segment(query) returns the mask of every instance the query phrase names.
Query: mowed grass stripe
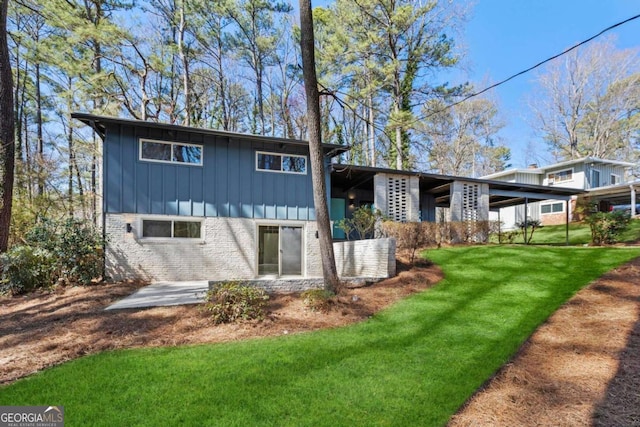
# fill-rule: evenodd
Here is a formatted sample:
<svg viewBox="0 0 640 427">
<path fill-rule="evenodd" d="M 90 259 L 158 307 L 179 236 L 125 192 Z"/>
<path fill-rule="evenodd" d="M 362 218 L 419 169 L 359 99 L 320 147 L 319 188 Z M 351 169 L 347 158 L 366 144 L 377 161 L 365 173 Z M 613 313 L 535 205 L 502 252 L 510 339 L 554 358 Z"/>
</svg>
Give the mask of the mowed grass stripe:
<svg viewBox="0 0 640 427">
<path fill-rule="evenodd" d="M 452 247 L 430 251 L 425 255 L 443 268 L 446 278 L 434 288 L 412 296 L 362 323 L 339 329 L 235 343 L 169 348 L 114 351 L 80 359 L 38 374 L 0 390 L 0 405 L 64 405 L 67 425 L 322 426 L 386 425 L 393 426 L 442 426 L 469 396 L 513 355 L 534 329 L 578 290 L 611 268 L 640 255 L 639 249 L 500 246 Z"/>
</svg>

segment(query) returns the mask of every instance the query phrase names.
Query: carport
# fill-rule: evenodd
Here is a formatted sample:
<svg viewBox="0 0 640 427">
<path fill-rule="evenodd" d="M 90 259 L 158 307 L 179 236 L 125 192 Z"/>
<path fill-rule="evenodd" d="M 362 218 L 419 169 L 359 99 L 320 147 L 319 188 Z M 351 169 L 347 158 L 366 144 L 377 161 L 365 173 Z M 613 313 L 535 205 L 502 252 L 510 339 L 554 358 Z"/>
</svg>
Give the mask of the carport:
<svg viewBox="0 0 640 427">
<path fill-rule="evenodd" d="M 474 197 L 475 209 L 481 211 L 472 218 L 487 219 L 489 210 L 499 212 L 500 208 L 518 205 L 526 205 L 531 202 L 545 200 L 555 200 L 564 201 L 567 207 L 572 197 L 585 192 L 576 189 L 525 184 L 436 174 L 352 165 L 331 164 L 331 182 L 332 220 L 336 221 L 348 216 L 358 206 L 375 204 L 380 209 L 379 203 L 373 203 L 380 198 L 381 189 L 375 177 L 386 176 L 404 177 L 418 185 L 406 184 L 406 200 L 416 199 L 419 212 L 419 216 L 406 220 L 436 221 L 435 209 L 438 207 L 451 209 L 454 220 L 465 220 L 471 216 L 465 214 L 467 196 L 460 194 L 462 188 L 473 187 L 478 189 L 478 195 Z M 569 209 L 566 208 L 567 218 L 566 235 L 568 240 Z M 391 216 L 385 210 L 381 209 L 385 215 Z M 415 191 L 419 194 L 409 194 Z"/>
<path fill-rule="evenodd" d="M 584 196 L 588 202 L 598 205 L 599 210 L 604 211 L 608 211 L 610 206 L 621 205 L 625 205 L 636 206 L 640 201 L 638 197 L 638 193 L 640 190 L 640 181 L 636 181 L 636 182 L 610 186 L 596 188 L 588 191 Z M 634 208 L 631 213 L 632 216 L 637 216 Z"/>
</svg>

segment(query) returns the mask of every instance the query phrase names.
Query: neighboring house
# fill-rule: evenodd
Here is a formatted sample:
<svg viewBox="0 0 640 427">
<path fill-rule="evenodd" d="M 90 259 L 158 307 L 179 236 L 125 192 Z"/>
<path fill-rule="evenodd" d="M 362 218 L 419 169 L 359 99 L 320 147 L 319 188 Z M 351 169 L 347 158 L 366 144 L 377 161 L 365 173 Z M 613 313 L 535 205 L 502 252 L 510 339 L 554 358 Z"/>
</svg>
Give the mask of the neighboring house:
<svg viewBox="0 0 640 427">
<path fill-rule="evenodd" d="M 216 280 L 268 278 L 313 278 L 322 276 L 307 142 L 76 113 L 73 117 L 92 127 L 103 138 L 102 197 L 102 227 L 108 241 L 105 253 L 107 275 L 114 279 L 136 278 L 148 280 Z M 435 220 L 436 207 L 448 208 L 451 221 L 488 221 L 489 210 L 521 203 L 525 200 L 568 200 L 578 191 L 571 189 L 457 177 L 330 163 L 349 147 L 324 144 L 327 189 L 333 221 L 350 216 L 357 206 L 371 203 L 389 219 L 400 221 Z M 340 274 L 381 277 L 366 267 L 372 263 L 343 267 L 354 258 L 354 248 L 346 244 L 337 253 Z M 391 263 L 381 252 L 376 259 Z M 345 238 L 334 228 L 334 239 Z M 376 249 L 367 248 L 362 254 L 374 253 Z"/>
<path fill-rule="evenodd" d="M 588 157 L 562 162 L 542 167 L 533 165 L 526 169 L 512 169 L 484 176 L 483 179 L 487 179 L 515 183 L 521 183 L 546 186 L 557 188 L 569 188 L 584 191 L 580 196 L 576 195 L 569 203 L 563 203 L 557 200 L 548 200 L 523 204 L 502 209 L 493 215 L 492 219 L 500 219 L 506 229 L 514 228 L 516 224 L 527 218 L 535 220 L 540 220 L 543 225 L 563 224 L 574 219 L 578 200 L 583 198 L 587 204 L 598 205 L 601 210 L 606 210 L 613 200 L 607 202 L 607 196 L 622 189 L 626 196 L 630 198 L 629 179 L 628 170 L 636 165 L 632 163 Z"/>
</svg>

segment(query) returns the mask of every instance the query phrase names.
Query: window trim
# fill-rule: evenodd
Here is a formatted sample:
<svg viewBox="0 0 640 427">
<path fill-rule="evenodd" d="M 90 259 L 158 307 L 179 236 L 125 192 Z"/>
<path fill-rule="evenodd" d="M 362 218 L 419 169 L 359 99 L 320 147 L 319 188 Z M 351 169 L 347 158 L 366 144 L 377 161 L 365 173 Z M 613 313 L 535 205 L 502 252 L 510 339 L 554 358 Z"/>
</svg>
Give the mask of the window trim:
<svg viewBox="0 0 640 427">
<path fill-rule="evenodd" d="M 182 216 L 152 216 L 146 215 L 138 218 L 138 228 L 137 239 L 143 242 L 174 243 L 202 243 L 205 241 L 204 230 L 204 219 L 202 218 Z M 144 221 L 160 221 L 171 222 L 171 237 L 144 237 Z M 192 222 L 200 225 L 200 237 L 193 238 L 187 237 L 173 237 L 175 230 L 175 222 Z"/>
<path fill-rule="evenodd" d="M 622 184 L 621 176 L 620 175 L 615 173 L 611 173 L 610 176 L 610 185 L 618 185 Z M 615 183 L 613 182 L 614 180 L 615 182 Z"/>
<path fill-rule="evenodd" d="M 602 187 L 603 185 L 603 181 L 602 172 L 600 169 L 592 168 L 589 174 L 589 188 L 593 188 L 591 189 Z M 594 186 L 594 173 L 598 173 L 598 180 L 597 184 L 599 185 Z"/>
<path fill-rule="evenodd" d="M 177 165 L 196 166 L 203 167 L 204 146 L 200 144 L 187 143 L 183 142 L 175 141 L 157 140 L 148 138 L 144 138 L 140 137 L 142 138 L 138 138 L 139 142 L 139 161 L 157 163 Z M 171 146 L 171 150 L 172 160 L 162 160 L 145 158 L 143 157 L 142 148 L 144 142 L 158 143 L 163 144 L 167 144 Z M 196 147 L 200 148 L 201 155 L 200 156 L 200 163 L 195 163 L 181 162 L 173 160 L 173 151 L 175 145 L 184 146 Z"/>
<path fill-rule="evenodd" d="M 309 166 L 308 157 L 305 155 L 284 153 L 261 151 L 257 150 L 255 157 L 255 169 L 257 172 L 261 172 L 280 173 L 298 175 L 308 175 L 308 164 Z M 282 170 L 284 162 L 282 158 L 286 156 L 287 157 L 297 157 L 305 159 L 305 172 L 286 171 Z M 261 154 L 276 156 L 282 157 L 281 158 L 280 170 L 264 169 L 259 168 L 259 155 Z"/>
<path fill-rule="evenodd" d="M 280 230 L 280 227 L 298 227 L 302 229 L 302 243 L 301 275 L 293 277 L 300 278 L 307 278 L 307 245 L 308 235 L 307 237 L 308 226 L 307 222 L 298 220 L 259 219 L 255 221 L 254 226 L 255 251 L 254 252 L 254 263 L 255 267 L 254 274 L 255 279 L 256 278 L 266 277 L 259 275 L 259 230 L 261 226 L 277 226 Z M 280 254 L 278 263 L 280 264 Z"/>
<path fill-rule="evenodd" d="M 565 212 L 565 203 L 561 201 L 552 201 L 554 202 L 541 203 L 540 206 L 540 215 L 549 215 L 560 214 Z M 559 211 L 553 211 L 553 205 L 557 205 L 555 204 L 560 204 L 561 206 L 561 210 Z M 550 211 L 551 212 L 546 212 L 546 213 L 542 211 L 544 206 L 551 206 Z"/>
<path fill-rule="evenodd" d="M 570 182 L 574 181 L 574 175 L 575 173 L 574 168 L 566 168 L 568 169 L 564 169 L 553 172 L 547 173 L 546 177 L 547 179 L 547 185 L 554 185 L 557 183 L 561 183 Z M 571 174 L 571 178 L 569 179 L 564 180 L 560 181 L 556 181 L 556 177 L 559 173 L 563 173 L 564 172 L 570 172 Z M 551 175 L 553 175 L 554 176 L 553 181 L 549 180 Z"/>
</svg>

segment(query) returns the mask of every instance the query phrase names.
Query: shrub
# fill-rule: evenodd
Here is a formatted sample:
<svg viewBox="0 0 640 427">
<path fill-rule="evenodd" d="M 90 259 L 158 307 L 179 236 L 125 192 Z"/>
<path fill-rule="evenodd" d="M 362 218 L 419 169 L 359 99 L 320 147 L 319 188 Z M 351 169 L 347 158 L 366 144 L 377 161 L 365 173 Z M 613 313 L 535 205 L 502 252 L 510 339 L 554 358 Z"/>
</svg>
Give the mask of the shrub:
<svg viewBox="0 0 640 427">
<path fill-rule="evenodd" d="M 301 296 L 306 307 L 314 311 L 325 312 L 329 310 L 332 299 L 335 295 L 333 292 L 323 289 L 313 289 L 302 292 Z"/>
<path fill-rule="evenodd" d="M 630 218 L 626 212 L 622 211 L 615 211 L 611 212 L 601 212 L 593 213 L 585 218 L 585 222 L 590 225 L 592 244 L 597 245 L 616 243 L 620 235 L 629 225 Z"/>
<path fill-rule="evenodd" d="M 410 263 L 414 263 L 415 252 L 420 249 L 436 243 L 436 223 L 416 222 L 400 223 L 386 220 L 383 224 L 383 230 L 386 235 L 394 238 L 398 249 L 409 253 Z"/>
<path fill-rule="evenodd" d="M 68 219 L 63 221 L 41 220 L 24 238 L 31 246 L 43 248 L 53 254 L 56 261 L 55 265 L 56 279 L 62 279 L 68 282 L 85 285 L 90 284 L 92 280 L 101 276 L 103 269 L 103 247 L 105 243 L 103 236 L 92 224 L 85 221 L 74 219 Z"/>
<path fill-rule="evenodd" d="M 103 250 L 104 240 L 101 234 L 93 225 L 84 221 L 73 219 L 58 221 L 42 219 L 23 236 L 23 244 L 13 246 L 0 260 L 2 264 L 2 277 L 0 281 L 4 290 L 16 294 L 27 292 L 37 288 L 47 287 L 60 280 L 71 283 L 86 285 L 101 276 L 103 269 Z"/>
<path fill-rule="evenodd" d="M 206 293 L 204 306 L 204 310 L 210 313 L 212 319 L 215 324 L 229 323 L 241 320 L 250 320 L 254 319 L 261 320 L 264 318 L 264 308 L 269 297 L 264 290 L 258 288 L 242 285 L 237 282 L 224 282 L 216 285 Z"/>
<path fill-rule="evenodd" d="M 9 251 L 0 256 L 0 262 L 2 265 L 2 279 L 0 282 L 0 288 L 3 292 L 8 292 L 14 295 L 25 293 L 40 288 L 52 286 L 54 278 L 55 260 L 53 254 L 45 249 L 41 248 L 35 248 L 27 245 L 13 246 Z"/>
<path fill-rule="evenodd" d="M 373 208 L 369 205 L 363 205 L 354 210 L 351 218 L 344 218 L 336 223 L 337 226 L 345 232 L 347 239 L 349 239 L 352 232 L 355 231 L 359 240 L 370 238 L 373 238 L 377 224 L 382 218 L 382 213 L 378 210 Z"/>
</svg>

